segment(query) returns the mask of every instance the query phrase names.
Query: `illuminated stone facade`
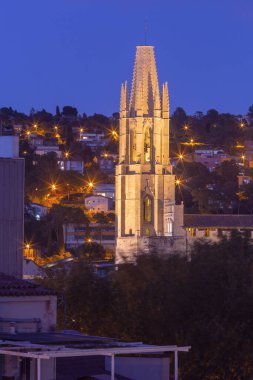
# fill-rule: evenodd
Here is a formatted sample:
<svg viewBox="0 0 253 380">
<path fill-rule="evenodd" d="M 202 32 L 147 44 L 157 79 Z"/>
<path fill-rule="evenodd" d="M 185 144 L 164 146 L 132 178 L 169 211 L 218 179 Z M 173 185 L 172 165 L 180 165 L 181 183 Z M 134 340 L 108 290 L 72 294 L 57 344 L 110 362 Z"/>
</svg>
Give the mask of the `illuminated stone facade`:
<svg viewBox="0 0 253 380">
<path fill-rule="evenodd" d="M 130 99 L 128 95 L 127 83 L 122 84 L 120 108 L 120 139 L 119 162 L 116 169 L 116 204 L 117 224 L 116 263 L 122 262 L 123 258 L 132 261 L 137 254 L 155 252 L 163 254 L 185 250 L 185 232 L 183 228 L 183 205 L 175 205 L 175 177 L 172 173 L 169 155 L 169 96 L 167 83 L 163 83 L 161 97 L 160 94 L 153 46 L 137 46 Z"/>
</svg>

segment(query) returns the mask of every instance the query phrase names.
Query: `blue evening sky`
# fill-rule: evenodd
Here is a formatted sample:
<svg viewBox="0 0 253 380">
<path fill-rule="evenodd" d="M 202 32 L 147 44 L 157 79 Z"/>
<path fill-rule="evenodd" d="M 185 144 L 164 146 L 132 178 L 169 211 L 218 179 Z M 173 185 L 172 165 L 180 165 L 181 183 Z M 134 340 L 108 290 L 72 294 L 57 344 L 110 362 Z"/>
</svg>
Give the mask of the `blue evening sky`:
<svg viewBox="0 0 253 380">
<path fill-rule="evenodd" d="M 80 113 L 103 113 L 108 115 L 118 110 L 120 85 L 123 80 L 131 80 L 136 45 L 144 43 L 144 24 L 148 23 L 148 43 L 156 47 L 156 56 L 160 85 L 165 79 L 169 82 L 171 109 L 181 105 L 189 113 L 215 108 L 222 112 L 240 113 L 244 114 L 253 101 L 253 0 L 0 0 L 0 107 L 11 106 L 21 111 L 29 112 L 32 107 L 54 112 L 56 106 L 72 105 L 77 107 Z"/>
</svg>

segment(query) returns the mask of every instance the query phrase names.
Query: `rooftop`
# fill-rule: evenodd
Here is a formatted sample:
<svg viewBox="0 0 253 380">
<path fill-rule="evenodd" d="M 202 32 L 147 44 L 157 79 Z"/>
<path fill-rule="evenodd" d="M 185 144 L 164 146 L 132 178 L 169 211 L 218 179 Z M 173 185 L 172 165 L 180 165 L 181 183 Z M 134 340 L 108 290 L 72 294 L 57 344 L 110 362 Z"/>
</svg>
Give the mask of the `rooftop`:
<svg viewBox="0 0 253 380">
<path fill-rule="evenodd" d="M 23 358 L 32 358 L 37 360 L 37 379 L 41 380 L 41 359 L 47 360 L 53 358 L 57 358 L 57 379 L 66 380 L 73 380 L 81 375 L 80 380 L 84 376 L 97 375 L 93 378 L 126 379 L 120 376 L 115 377 L 115 365 L 114 360 L 115 356 L 120 355 L 132 356 L 137 354 L 148 355 L 161 355 L 171 353 L 175 355 L 175 370 L 178 374 L 178 362 L 177 357 L 179 352 L 188 352 L 191 347 L 165 346 L 146 345 L 141 342 L 120 342 L 113 338 L 104 337 L 88 336 L 83 335 L 77 332 L 68 331 L 53 333 L 30 333 L 12 334 L 0 333 L 0 354 L 5 355 Z M 111 374 L 104 369 L 103 357 L 111 357 Z M 178 380 L 176 374 L 174 379 Z"/>
<path fill-rule="evenodd" d="M 26 280 L 16 278 L 12 276 L 2 273 L 0 273 L 0 297 L 11 297 L 34 296 L 39 296 L 56 295 L 56 294 L 53 290 L 49 289 L 46 288 L 34 283 Z"/>
<path fill-rule="evenodd" d="M 249 215 L 219 214 L 212 214 L 214 215 L 206 214 L 184 214 L 184 228 L 210 228 L 214 227 L 219 228 L 228 228 L 245 229 L 249 228 L 249 229 L 253 228 L 253 215 Z"/>
</svg>

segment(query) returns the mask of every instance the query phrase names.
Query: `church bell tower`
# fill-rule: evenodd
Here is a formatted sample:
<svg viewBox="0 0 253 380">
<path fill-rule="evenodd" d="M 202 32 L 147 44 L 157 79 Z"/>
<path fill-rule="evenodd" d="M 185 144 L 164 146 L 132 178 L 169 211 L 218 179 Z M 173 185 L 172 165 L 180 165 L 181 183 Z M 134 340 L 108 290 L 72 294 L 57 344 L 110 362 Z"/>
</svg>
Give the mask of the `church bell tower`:
<svg viewBox="0 0 253 380">
<path fill-rule="evenodd" d="M 116 215 L 117 219 L 116 234 L 117 238 L 116 247 L 116 264 L 125 260 L 133 261 L 136 255 L 149 252 L 168 253 L 177 248 L 175 244 L 178 239 L 182 240 L 183 234 L 183 205 L 175 206 L 175 177 L 172 173 L 169 155 L 169 96 L 167 83 L 163 83 L 161 94 L 160 93 L 153 46 L 137 46 L 131 91 L 129 98 L 127 82 L 121 85 L 120 115 L 119 162 L 116 168 Z"/>
</svg>

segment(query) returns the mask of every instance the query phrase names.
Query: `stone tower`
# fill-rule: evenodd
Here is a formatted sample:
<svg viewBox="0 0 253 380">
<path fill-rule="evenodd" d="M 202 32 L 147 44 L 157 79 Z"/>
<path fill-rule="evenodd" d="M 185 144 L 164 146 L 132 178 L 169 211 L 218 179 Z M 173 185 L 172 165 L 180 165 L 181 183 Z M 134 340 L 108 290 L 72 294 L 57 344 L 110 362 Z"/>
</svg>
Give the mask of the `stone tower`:
<svg viewBox="0 0 253 380">
<path fill-rule="evenodd" d="M 119 163 L 116 169 L 116 209 L 117 221 L 116 264 L 124 260 L 133 261 L 136 255 L 143 253 L 156 252 L 162 254 L 183 249 L 184 236 L 183 223 L 183 205 L 175 205 L 175 177 L 172 173 L 169 155 L 169 96 L 167 83 L 163 83 L 161 97 L 160 94 L 153 46 L 137 46 L 130 99 L 128 93 L 127 83 L 122 84 L 120 106 L 120 134 Z"/>
</svg>

